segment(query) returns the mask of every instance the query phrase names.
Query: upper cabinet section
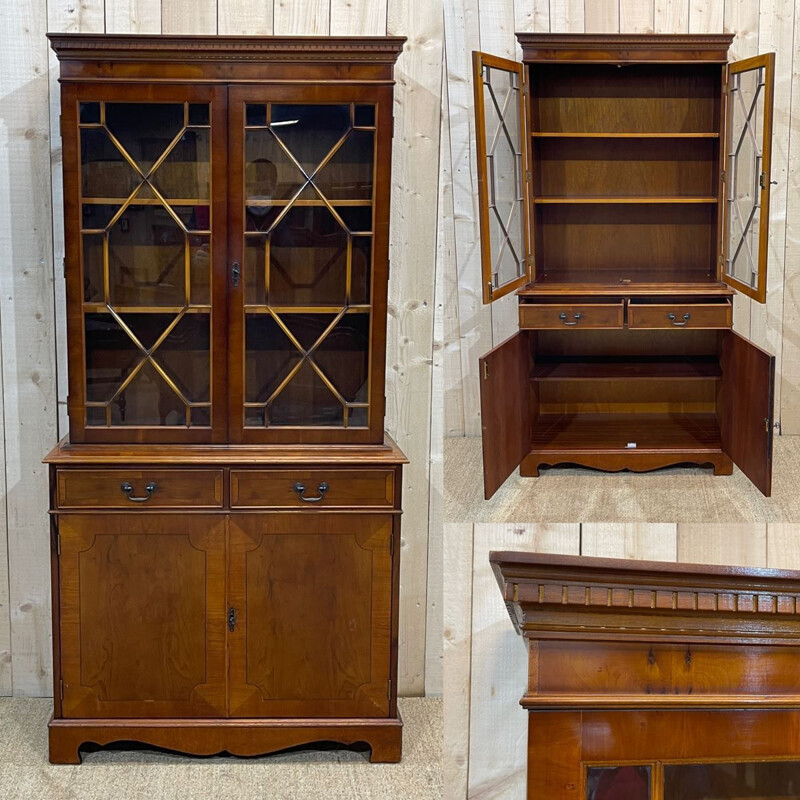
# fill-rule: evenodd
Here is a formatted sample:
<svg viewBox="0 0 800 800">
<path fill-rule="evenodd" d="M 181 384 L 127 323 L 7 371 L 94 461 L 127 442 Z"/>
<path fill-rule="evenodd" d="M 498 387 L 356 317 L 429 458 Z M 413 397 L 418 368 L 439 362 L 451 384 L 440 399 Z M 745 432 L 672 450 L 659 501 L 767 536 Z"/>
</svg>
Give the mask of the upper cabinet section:
<svg viewBox="0 0 800 800">
<path fill-rule="evenodd" d="M 524 62 L 501 62 L 485 54 L 475 54 L 476 123 L 485 301 L 517 287 L 523 295 L 616 293 L 629 294 L 731 293 L 725 282 L 762 301 L 766 282 L 766 233 L 769 184 L 769 147 L 772 94 L 772 55 L 728 65 L 726 54 L 733 36 L 518 34 Z M 520 119 L 524 127 L 517 159 L 492 157 L 498 142 L 508 150 L 513 120 Z M 507 194 L 525 213 L 518 233 L 497 213 Z M 520 80 L 522 104 L 506 102 L 500 88 L 511 94 Z M 528 241 L 515 269 L 507 251 Z"/>
<path fill-rule="evenodd" d="M 392 120 L 392 67 L 404 40 L 395 38 L 319 38 L 94 36 L 57 34 L 50 37 L 61 62 L 71 442 L 212 443 L 375 443 L 383 441 Z"/>
</svg>

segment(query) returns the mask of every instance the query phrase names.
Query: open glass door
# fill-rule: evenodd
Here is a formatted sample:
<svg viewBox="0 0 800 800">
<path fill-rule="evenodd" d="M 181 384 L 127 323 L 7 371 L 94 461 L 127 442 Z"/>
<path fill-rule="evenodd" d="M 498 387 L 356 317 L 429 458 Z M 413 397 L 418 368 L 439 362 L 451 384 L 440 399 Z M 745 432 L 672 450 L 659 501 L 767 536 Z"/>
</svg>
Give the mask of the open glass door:
<svg viewBox="0 0 800 800">
<path fill-rule="evenodd" d="M 520 63 L 478 52 L 473 52 L 473 79 L 475 96 L 476 132 L 483 288 L 483 303 L 489 303 L 529 282 L 529 218 L 526 173 L 527 168 L 523 80 L 523 67 Z"/>
<path fill-rule="evenodd" d="M 728 70 L 725 157 L 725 227 L 723 239 L 724 267 L 723 281 L 761 303 L 765 303 L 768 248 L 769 204 L 774 72 L 774 52 L 730 64 Z"/>
</svg>

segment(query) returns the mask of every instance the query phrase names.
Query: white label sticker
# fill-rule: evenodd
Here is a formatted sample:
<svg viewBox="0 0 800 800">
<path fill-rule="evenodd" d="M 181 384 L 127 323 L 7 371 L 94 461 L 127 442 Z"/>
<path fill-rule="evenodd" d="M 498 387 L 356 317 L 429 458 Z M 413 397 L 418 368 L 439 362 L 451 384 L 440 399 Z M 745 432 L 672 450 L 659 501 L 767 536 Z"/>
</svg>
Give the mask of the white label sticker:
<svg viewBox="0 0 800 800">
<path fill-rule="evenodd" d="M 629 442 L 626 444 L 626 448 L 630 449 L 634 449 L 637 447 L 637 443 L 635 442 Z"/>
</svg>

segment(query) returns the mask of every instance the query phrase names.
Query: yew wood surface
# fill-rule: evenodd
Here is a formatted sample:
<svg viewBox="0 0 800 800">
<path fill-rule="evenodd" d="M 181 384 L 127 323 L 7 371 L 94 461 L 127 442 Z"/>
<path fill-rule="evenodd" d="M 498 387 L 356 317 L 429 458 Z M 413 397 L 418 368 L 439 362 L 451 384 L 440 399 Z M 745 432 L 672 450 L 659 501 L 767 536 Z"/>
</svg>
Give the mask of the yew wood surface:
<svg viewBox="0 0 800 800">
<path fill-rule="evenodd" d="M 528 798 L 561 800 L 585 798 L 587 767 L 639 764 L 651 766 L 656 798 L 660 798 L 665 764 L 798 760 L 800 756 L 800 626 L 800 571 L 607 559 L 502 551 L 489 557 L 515 628 L 525 637 L 529 655 L 528 688 L 521 702 L 529 712 L 528 765 Z"/>
<path fill-rule="evenodd" d="M 532 420 L 537 415 L 536 398 L 530 388 L 530 375 L 533 364 L 531 353 L 531 339 L 527 331 L 520 331 L 498 347 L 489 352 L 480 360 L 481 378 L 481 407 L 483 439 L 484 492 L 486 500 L 490 498 L 519 464 L 530 446 Z"/>
<path fill-rule="evenodd" d="M 388 717 L 392 695 L 390 664 L 392 641 L 392 517 L 369 515 L 343 517 L 320 514 L 299 517 L 281 514 L 243 515 L 231 515 L 229 574 L 230 603 L 236 610 L 236 627 L 230 634 L 230 715 L 237 717 Z"/>
<path fill-rule="evenodd" d="M 217 516 L 193 516 L 190 520 L 178 516 L 109 514 L 85 516 L 65 516 L 59 520 L 60 550 L 60 672 L 63 716 L 70 718 L 116 717 L 181 717 L 224 716 L 226 712 L 225 567 L 226 534 L 224 520 Z"/>
<path fill-rule="evenodd" d="M 720 360 L 723 373 L 717 405 L 723 449 L 764 495 L 769 497 L 771 493 L 774 419 L 773 400 L 775 373 L 775 357 L 750 342 L 735 332 L 730 331 L 723 335 Z"/>
</svg>

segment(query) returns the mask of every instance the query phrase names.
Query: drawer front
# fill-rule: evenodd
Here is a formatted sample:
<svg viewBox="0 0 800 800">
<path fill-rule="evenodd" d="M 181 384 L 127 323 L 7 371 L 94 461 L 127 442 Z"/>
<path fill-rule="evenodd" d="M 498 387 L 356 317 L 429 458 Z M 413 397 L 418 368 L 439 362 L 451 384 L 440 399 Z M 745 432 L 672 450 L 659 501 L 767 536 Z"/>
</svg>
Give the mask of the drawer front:
<svg viewBox="0 0 800 800">
<path fill-rule="evenodd" d="M 582 329 L 586 328 L 603 329 L 622 328 L 624 323 L 623 302 L 609 304 L 583 304 L 579 305 L 559 304 L 523 304 L 519 306 L 520 328 L 525 329 Z"/>
<path fill-rule="evenodd" d="M 628 305 L 628 328 L 666 329 L 675 328 L 715 329 L 729 328 L 732 323 L 732 306 L 728 304 L 667 304 L 657 304 L 639 305 L 632 303 Z"/>
<path fill-rule="evenodd" d="M 188 507 L 219 508 L 223 506 L 223 471 L 206 469 L 192 470 L 122 469 L 82 470 L 59 470 L 57 476 L 58 508 L 123 508 L 127 510 L 173 507 Z"/>
<path fill-rule="evenodd" d="M 334 507 L 392 507 L 394 503 L 394 472 L 390 470 L 334 470 L 317 469 L 313 470 L 231 470 L 231 507 L 256 507 L 326 509 Z"/>
</svg>

